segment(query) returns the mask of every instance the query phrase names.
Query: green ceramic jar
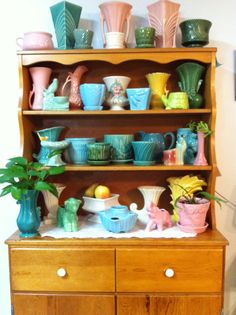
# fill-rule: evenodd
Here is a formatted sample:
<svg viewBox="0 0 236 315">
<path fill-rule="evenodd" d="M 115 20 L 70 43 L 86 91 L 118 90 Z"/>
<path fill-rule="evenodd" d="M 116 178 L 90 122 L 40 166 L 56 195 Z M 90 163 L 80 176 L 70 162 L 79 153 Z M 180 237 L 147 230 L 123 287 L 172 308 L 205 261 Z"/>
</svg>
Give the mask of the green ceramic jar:
<svg viewBox="0 0 236 315">
<path fill-rule="evenodd" d="M 212 23 L 208 20 L 202 19 L 189 19 L 191 20 L 186 20 L 180 23 L 179 27 L 180 27 L 182 35 L 182 45 L 188 47 L 201 47 L 207 45 L 209 42 L 209 31 L 211 27 Z"/>
<path fill-rule="evenodd" d="M 138 48 L 150 48 L 154 47 L 155 29 L 151 27 L 141 27 L 136 29 L 135 30 L 136 47 Z"/>
</svg>

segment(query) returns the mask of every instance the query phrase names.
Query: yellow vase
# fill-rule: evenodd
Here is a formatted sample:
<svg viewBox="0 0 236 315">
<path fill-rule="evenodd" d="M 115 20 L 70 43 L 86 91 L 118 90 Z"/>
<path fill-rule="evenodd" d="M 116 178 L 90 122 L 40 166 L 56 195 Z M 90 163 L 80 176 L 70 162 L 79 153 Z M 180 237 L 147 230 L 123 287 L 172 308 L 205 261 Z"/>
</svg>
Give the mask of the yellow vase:
<svg viewBox="0 0 236 315">
<path fill-rule="evenodd" d="M 156 72 L 154 73 L 150 73 L 146 75 L 146 77 L 147 79 L 152 92 L 151 102 L 150 103 L 150 108 L 153 109 L 160 109 L 164 108 L 164 104 L 161 98 L 162 95 L 166 95 L 167 93 L 166 87 L 168 79 L 169 79 L 170 75 L 169 73 L 160 72 Z"/>
</svg>

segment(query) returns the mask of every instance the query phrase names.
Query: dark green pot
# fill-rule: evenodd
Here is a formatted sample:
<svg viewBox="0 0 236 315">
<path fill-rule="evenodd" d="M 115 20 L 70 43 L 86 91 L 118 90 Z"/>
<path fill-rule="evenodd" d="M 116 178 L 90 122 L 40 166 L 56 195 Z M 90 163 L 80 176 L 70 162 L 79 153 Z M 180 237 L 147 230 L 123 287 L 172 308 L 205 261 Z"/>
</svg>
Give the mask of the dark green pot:
<svg viewBox="0 0 236 315">
<path fill-rule="evenodd" d="M 207 45 L 209 42 L 209 31 L 211 27 L 212 23 L 208 20 L 202 19 L 189 19 L 191 20 L 186 20 L 180 23 L 180 27 L 182 35 L 182 45 L 188 47 L 201 47 Z"/>
</svg>

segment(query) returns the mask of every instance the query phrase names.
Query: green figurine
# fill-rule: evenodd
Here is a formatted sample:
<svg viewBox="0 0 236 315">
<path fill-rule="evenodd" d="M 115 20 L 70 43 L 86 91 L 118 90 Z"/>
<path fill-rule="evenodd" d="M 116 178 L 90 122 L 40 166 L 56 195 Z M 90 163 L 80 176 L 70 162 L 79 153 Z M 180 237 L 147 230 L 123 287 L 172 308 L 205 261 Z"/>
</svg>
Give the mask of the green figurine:
<svg viewBox="0 0 236 315">
<path fill-rule="evenodd" d="M 64 203 L 64 207 L 60 207 L 58 208 L 57 217 L 57 226 L 60 227 L 64 228 L 64 231 L 69 232 L 74 232 L 78 231 L 77 211 L 81 203 L 81 200 L 74 198 L 68 198 Z"/>
</svg>

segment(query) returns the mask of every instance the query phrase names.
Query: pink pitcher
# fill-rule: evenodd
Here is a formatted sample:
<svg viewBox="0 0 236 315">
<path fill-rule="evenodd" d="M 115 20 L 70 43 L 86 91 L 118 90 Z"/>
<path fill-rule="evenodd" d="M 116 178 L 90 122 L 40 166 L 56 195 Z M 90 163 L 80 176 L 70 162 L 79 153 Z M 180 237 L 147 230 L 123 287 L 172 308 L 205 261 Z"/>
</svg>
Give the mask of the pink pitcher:
<svg viewBox="0 0 236 315">
<path fill-rule="evenodd" d="M 33 87 L 29 95 L 29 105 L 30 109 L 35 110 L 42 110 L 43 100 L 43 94 L 44 90 L 48 87 L 50 79 L 50 77 L 52 73 L 52 69 L 47 67 L 30 67 L 29 70 L 32 80 L 33 84 Z"/>
<path fill-rule="evenodd" d="M 154 27 L 156 31 L 156 47 L 165 47 L 170 48 L 176 46 L 175 41 L 178 24 L 179 16 L 179 12 L 180 4 L 167 0 L 160 0 L 147 6 L 148 12 L 148 17 L 150 26 Z"/>
<path fill-rule="evenodd" d="M 125 39 L 125 43 L 127 43 L 128 35 L 129 37 L 130 21 L 132 5 L 129 4 L 124 2 L 120 2 L 114 1 L 116 2 L 106 2 L 99 5 L 100 11 L 100 19 L 102 35 L 104 45 L 105 47 L 106 40 L 105 42 L 104 22 L 106 22 L 107 28 L 107 32 L 117 32 L 124 33 L 125 31 L 125 23 L 127 23 L 126 30 Z"/>
</svg>

